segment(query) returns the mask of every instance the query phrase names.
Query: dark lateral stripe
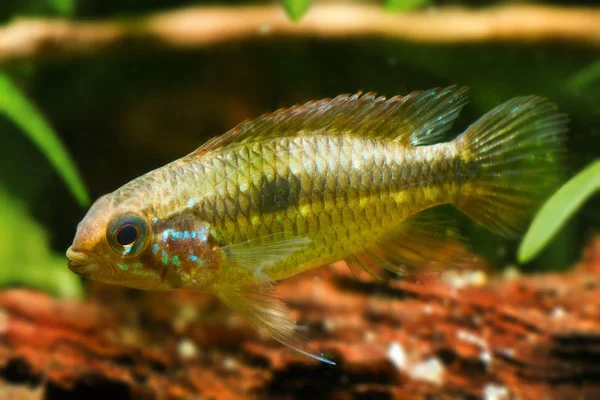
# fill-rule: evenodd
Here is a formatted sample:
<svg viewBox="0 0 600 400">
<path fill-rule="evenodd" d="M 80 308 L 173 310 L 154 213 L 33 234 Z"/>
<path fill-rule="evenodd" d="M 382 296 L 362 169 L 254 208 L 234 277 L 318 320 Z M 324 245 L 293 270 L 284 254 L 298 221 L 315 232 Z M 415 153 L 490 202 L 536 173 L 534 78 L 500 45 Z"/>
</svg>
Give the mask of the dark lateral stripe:
<svg viewBox="0 0 600 400">
<path fill-rule="evenodd" d="M 300 179 L 296 176 L 292 174 L 288 174 L 288 178 L 284 178 L 278 175 L 275 180 L 270 182 L 264 179 L 261 188 L 257 194 L 257 203 L 259 207 L 259 212 L 268 213 L 284 210 L 291 206 L 298 206 L 300 201 L 301 189 L 302 191 Z"/>
</svg>

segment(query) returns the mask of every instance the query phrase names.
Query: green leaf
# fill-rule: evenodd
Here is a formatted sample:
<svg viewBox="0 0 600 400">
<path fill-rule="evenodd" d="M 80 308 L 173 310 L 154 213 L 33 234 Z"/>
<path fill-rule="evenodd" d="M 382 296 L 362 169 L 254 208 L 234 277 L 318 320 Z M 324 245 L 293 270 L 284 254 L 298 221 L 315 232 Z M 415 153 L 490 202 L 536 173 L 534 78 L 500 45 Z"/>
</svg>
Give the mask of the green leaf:
<svg viewBox="0 0 600 400">
<path fill-rule="evenodd" d="M 66 16 L 71 16 L 74 14 L 76 3 L 75 5 L 75 0 L 48 0 L 50 5 L 59 15 Z"/>
<path fill-rule="evenodd" d="M 85 206 L 89 205 L 89 196 L 75 165 L 68 153 L 56 134 L 42 116 L 5 74 L 0 73 L 0 112 L 4 112 L 39 148 L 60 175 L 80 205 Z"/>
<path fill-rule="evenodd" d="M 518 259 L 521 264 L 527 262 L 536 256 L 561 228 L 566 222 L 581 206 L 591 195 L 600 190 L 600 160 L 596 160 L 565 184 L 545 203 L 537 214 L 520 245 L 518 253 Z"/>
<path fill-rule="evenodd" d="M 295 21 L 299 21 L 303 17 L 310 7 L 311 3 L 311 0 L 282 0 L 283 6 L 287 14 L 291 20 Z"/>
<path fill-rule="evenodd" d="M 431 3 L 431 0 L 386 0 L 385 5 L 385 10 L 393 12 L 402 12 L 409 11 L 421 8 Z"/>
<path fill-rule="evenodd" d="M 581 92 L 589 88 L 590 85 L 595 82 L 600 82 L 600 60 L 599 60 L 586 67 L 571 77 L 567 82 L 567 87 L 570 91 L 575 92 Z"/>
<path fill-rule="evenodd" d="M 17 285 L 38 288 L 56 295 L 79 298 L 83 297 L 83 291 L 80 279 L 68 270 L 66 256 L 54 254 L 50 249 L 45 232 L 26 211 L 24 207 L 0 185 L 0 235 L 0 286 Z"/>
</svg>

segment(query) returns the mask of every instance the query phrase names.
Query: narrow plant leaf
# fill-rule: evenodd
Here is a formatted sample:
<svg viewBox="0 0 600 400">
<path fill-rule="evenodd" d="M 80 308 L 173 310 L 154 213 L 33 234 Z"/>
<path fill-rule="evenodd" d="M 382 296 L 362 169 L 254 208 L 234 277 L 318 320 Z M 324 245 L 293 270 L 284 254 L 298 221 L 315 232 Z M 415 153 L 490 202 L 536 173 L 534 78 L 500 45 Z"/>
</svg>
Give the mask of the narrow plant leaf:
<svg viewBox="0 0 600 400">
<path fill-rule="evenodd" d="M 81 178 L 74 164 L 67 151 L 53 130 L 42 116 L 5 74 L 0 73 L 0 110 L 22 130 L 38 147 L 47 158 L 62 178 L 80 205 L 85 206 L 89 205 L 89 196 Z"/>
<path fill-rule="evenodd" d="M 83 289 L 79 278 L 68 270 L 66 257 L 52 252 L 49 245 L 46 233 L 27 212 L 24 206 L 17 201 L 4 187 L 0 186 L 0 236 L 0 286 L 10 286 L 14 285 L 37 288 L 59 296 L 79 298 L 83 296 Z"/>
<path fill-rule="evenodd" d="M 560 188 L 542 207 L 536 216 L 521 243 L 518 253 L 518 259 L 521 264 L 529 261 L 537 255 L 544 247 L 556 234 L 566 222 L 581 206 L 590 196 L 600 190 L 600 160 L 597 160 L 584 169 Z"/>
<path fill-rule="evenodd" d="M 575 92 L 582 92 L 587 89 L 589 89 L 589 87 L 592 83 L 596 82 L 600 83 L 600 60 L 597 60 L 577 73 L 572 76 L 567 82 L 567 87 L 570 91 Z"/>
<path fill-rule="evenodd" d="M 74 14 L 76 3 L 75 5 L 75 0 L 49 0 L 49 3 L 54 10 L 60 15 L 65 16 L 71 16 Z"/>
<path fill-rule="evenodd" d="M 282 0 L 283 6 L 287 14 L 291 20 L 295 21 L 299 21 L 307 12 L 311 5 L 311 0 Z"/>
<path fill-rule="evenodd" d="M 393 12 L 402 12 L 409 11 L 421 8 L 431 3 L 431 0 L 386 0 L 385 5 L 385 10 Z"/>
</svg>

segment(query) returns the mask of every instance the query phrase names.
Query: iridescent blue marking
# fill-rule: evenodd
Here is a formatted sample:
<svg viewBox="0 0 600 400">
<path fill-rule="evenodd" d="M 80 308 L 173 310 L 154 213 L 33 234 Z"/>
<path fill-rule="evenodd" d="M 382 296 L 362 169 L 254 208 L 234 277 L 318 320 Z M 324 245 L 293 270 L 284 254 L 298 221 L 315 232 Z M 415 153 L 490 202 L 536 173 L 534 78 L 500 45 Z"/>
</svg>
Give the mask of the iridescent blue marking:
<svg viewBox="0 0 600 400">
<path fill-rule="evenodd" d="M 201 228 L 198 232 L 198 237 L 201 241 L 206 242 L 208 237 L 208 229 L 206 228 Z"/>
<path fill-rule="evenodd" d="M 153 254 L 157 254 L 159 250 L 159 248 L 158 244 L 154 244 L 152 250 Z"/>
<path fill-rule="evenodd" d="M 189 257 L 190 261 L 198 263 L 199 266 L 204 266 L 204 260 L 193 254 L 190 254 Z"/>
<path fill-rule="evenodd" d="M 172 261 L 175 266 L 180 266 L 180 261 L 178 257 L 179 256 L 173 256 Z"/>
<path fill-rule="evenodd" d="M 153 219 L 153 223 L 157 223 L 159 219 L 157 218 L 159 217 L 154 217 Z"/>
<path fill-rule="evenodd" d="M 202 229 L 191 231 L 186 230 L 182 232 L 171 229 L 167 229 L 163 232 L 162 237 L 163 243 L 170 239 L 172 240 L 185 239 L 194 239 L 199 238 L 201 241 L 206 242 L 208 237 L 208 228 L 200 228 Z"/>
<path fill-rule="evenodd" d="M 162 250 L 161 256 L 161 260 L 164 265 L 167 265 L 169 260 L 169 258 L 167 252 L 164 250 Z"/>
<path fill-rule="evenodd" d="M 194 199 L 190 199 L 188 202 L 188 207 L 192 207 L 196 204 L 196 200 Z"/>
</svg>

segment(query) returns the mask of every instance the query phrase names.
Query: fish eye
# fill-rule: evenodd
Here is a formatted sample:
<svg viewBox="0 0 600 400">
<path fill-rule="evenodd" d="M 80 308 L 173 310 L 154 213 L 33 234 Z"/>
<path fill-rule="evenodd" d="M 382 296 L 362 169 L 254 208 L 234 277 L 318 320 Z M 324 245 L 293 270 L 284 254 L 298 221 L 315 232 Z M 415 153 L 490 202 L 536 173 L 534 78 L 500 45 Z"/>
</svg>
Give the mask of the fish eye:
<svg viewBox="0 0 600 400">
<path fill-rule="evenodd" d="M 117 232 L 116 236 L 116 240 L 118 244 L 124 247 L 133 245 L 138 239 L 139 233 L 138 229 L 133 225 L 129 224 L 121 227 Z"/>
<path fill-rule="evenodd" d="M 115 252 L 123 256 L 135 256 L 145 249 L 148 243 L 148 223 L 142 218 L 134 214 L 128 214 L 117 217 L 109 223 L 107 233 L 108 243 Z"/>
</svg>

